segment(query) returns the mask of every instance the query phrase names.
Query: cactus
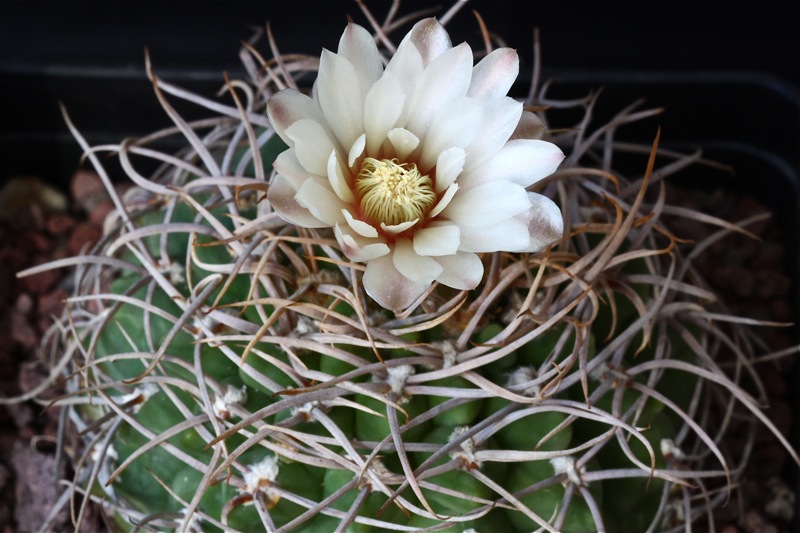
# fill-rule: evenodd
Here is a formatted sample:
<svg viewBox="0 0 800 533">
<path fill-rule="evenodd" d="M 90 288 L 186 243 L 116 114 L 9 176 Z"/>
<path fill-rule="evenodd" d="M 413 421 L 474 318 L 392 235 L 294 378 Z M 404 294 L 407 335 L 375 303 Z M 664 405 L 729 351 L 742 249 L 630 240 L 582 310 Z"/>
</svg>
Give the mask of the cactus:
<svg viewBox="0 0 800 533">
<path fill-rule="evenodd" d="M 750 426 L 751 444 L 756 420 L 778 434 L 740 383 L 754 354 L 753 332 L 728 315 L 694 272 L 678 237 L 671 234 L 663 215 L 669 212 L 719 226 L 721 233 L 746 229 L 666 206 L 657 182 L 697 160 L 650 146 L 615 145 L 613 134 L 627 123 L 653 117 L 659 110 L 627 109 L 594 131 L 588 127 L 596 96 L 567 102 L 550 99 L 547 86 L 533 87 L 526 103 L 526 130 L 559 146 L 567 157 L 553 176 L 533 187 L 562 207 L 564 236 L 538 253 L 483 252 L 484 276 L 473 291 L 435 284 L 410 306 L 389 310 L 364 290 L 364 266 L 347 258 L 332 229 L 303 227 L 280 218 L 267 199 L 274 161 L 288 148 L 266 116 L 267 102 L 279 88 L 307 79 L 318 63 L 297 55 L 267 60 L 250 45 L 244 51 L 250 80 L 227 82 L 227 100 L 220 102 L 189 93 L 151 74 L 155 95 L 176 126 L 153 136 L 92 149 L 67 117 L 71 129 L 105 183 L 117 208 L 107 221 L 105 237 L 89 254 L 39 268 L 75 267 L 75 292 L 64 316 L 45 341 L 55 345 L 52 369 L 64 376 L 75 473 L 70 485 L 76 528 L 85 520 L 88 505 L 98 505 L 112 530 L 268 531 L 595 531 L 682 530 L 727 500 L 748 456 L 748 445 L 729 450 L 724 437 L 736 427 Z M 116 155 L 134 185 L 119 194 L 106 173 L 100 151 Z M 575 128 L 545 128 L 549 108 L 573 108 L 584 115 Z M 172 108 L 171 97 L 191 101 L 214 114 L 214 118 L 188 123 Z M 614 169 L 619 153 L 639 158 L 642 175 L 630 179 Z M 185 149 L 173 156 L 150 145 L 165 135 L 185 138 Z M 159 162 L 158 171 L 146 178 L 136 170 L 141 157 Z"/>
</svg>

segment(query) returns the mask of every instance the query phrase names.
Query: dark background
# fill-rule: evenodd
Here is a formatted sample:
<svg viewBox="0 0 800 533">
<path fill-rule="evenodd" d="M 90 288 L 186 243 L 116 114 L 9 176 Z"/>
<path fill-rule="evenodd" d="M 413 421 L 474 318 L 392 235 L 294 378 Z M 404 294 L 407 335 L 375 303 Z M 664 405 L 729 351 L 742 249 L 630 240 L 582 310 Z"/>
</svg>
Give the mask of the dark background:
<svg viewBox="0 0 800 533">
<path fill-rule="evenodd" d="M 523 61 L 521 87 L 531 70 L 534 26 L 541 30 L 544 74 L 560 78 L 553 95 L 580 95 L 592 87 L 607 87 L 600 107 L 612 113 L 643 95 L 651 105 L 665 105 L 668 111 L 643 133 L 651 136 L 661 124 L 665 143 L 704 144 L 734 139 L 783 159 L 776 163 L 796 172 L 800 166 L 800 30 L 800 1 L 535 0 L 529 1 L 477 0 L 466 5 L 449 26 L 454 43 L 468 40 L 474 47 L 482 45 L 472 9 L 479 11 L 489 27 L 519 51 Z M 144 49 L 148 46 L 156 73 L 162 78 L 210 97 L 223 84 L 222 72 L 241 73 L 238 57 L 240 43 L 269 20 L 282 51 L 318 54 L 322 46 L 335 49 L 348 14 L 357 22 L 367 24 L 356 3 L 349 1 L 123 1 L 8 1 L 0 3 L 0 180 L 19 175 L 37 175 L 57 184 L 65 184 L 81 153 L 64 125 L 57 105 L 60 100 L 90 143 L 113 142 L 170 124 L 160 109 L 144 72 Z M 438 6 L 443 14 L 450 3 L 405 1 L 402 12 Z M 388 0 L 365 0 L 380 19 L 389 7 Z M 259 50 L 268 53 L 263 39 Z"/>
</svg>

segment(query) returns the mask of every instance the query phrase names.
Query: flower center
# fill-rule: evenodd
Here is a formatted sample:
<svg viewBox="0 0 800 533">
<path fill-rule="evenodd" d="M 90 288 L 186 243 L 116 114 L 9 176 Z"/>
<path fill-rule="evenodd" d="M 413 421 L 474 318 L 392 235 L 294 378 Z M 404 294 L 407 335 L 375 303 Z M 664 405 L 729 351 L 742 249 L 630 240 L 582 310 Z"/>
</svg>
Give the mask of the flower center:
<svg viewBox="0 0 800 533">
<path fill-rule="evenodd" d="M 360 199 L 360 205 L 363 215 L 376 224 L 395 225 L 423 218 L 436 200 L 431 177 L 421 174 L 414 163 L 399 163 L 397 159 L 387 160 L 379 160 L 372 158 L 365 158 L 356 181 L 356 189 Z"/>
</svg>

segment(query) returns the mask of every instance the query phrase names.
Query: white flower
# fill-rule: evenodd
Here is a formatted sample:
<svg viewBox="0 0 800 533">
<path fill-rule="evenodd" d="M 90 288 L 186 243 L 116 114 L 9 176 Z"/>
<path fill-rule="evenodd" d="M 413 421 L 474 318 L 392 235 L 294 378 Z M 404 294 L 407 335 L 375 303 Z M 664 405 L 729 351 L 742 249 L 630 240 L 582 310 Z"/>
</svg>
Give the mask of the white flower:
<svg viewBox="0 0 800 533">
<path fill-rule="evenodd" d="M 275 130 L 290 148 L 278 156 L 268 196 L 275 211 L 288 222 L 307 228 L 332 227 L 344 254 L 352 261 L 367 263 L 363 283 L 369 295 L 391 311 L 406 308 L 422 295 L 434 281 L 461 290 L 475 289 L 483 276 L 483 266 L 477 252 L 537 252 L 562 236 L 563 224 L 559 208 L 549 199 L 525 189 L 555 171 L 564 156 L 554 144 L 530 138 L 540 122 L 517 101 L 506 96 L 519 71 L 517 52 L 506 48 L 495 50 L 473 67 L 473 54 L 466 42 L 453 48 L 446 30 L 433 18 L 415 24 L 385 68 L 373 38 L 363 27 L 350 23 L 340 41 L 337 54 L 324 49 L 312 98 L 290 88 L 276 93 L 268 102 L 268 116 Z"/>
</svg>

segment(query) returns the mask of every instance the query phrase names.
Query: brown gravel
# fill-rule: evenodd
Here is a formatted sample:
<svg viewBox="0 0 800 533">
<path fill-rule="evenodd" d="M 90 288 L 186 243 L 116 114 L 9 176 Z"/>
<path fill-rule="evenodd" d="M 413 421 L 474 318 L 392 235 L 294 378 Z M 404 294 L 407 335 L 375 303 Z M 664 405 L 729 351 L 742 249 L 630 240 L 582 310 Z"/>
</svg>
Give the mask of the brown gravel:
<svg viewBox="0 0 800 533">
<path fill-rule="evenodd" d="M 78 253 L 101 237 L 102 221 L 108 211 L 108 198 L 97 175 L 80 170 L 73 178 L 70 198 L 39 180 L 27 177 L 11 180 L 0 190 L 0 299 L 3 303 L 0 307 L 0 397 L 13 397 L 35 388 L 46 376 L 36 352 L 43 334 L 63 308 L 63 301 L 69 295 L 68 278 L 63 271 L 53 271 L 21 279 L 16 279 L 16 272 L 31 266 Z M 44 409 L 33 401 L 0 407 L 0 533 L 36 531 L 46 518 L 57 496 L 55 483 L 66 473 L 57 471 L 54 453 L 59 409 Z M 61 513 L 58 531 L 71 531 L 68 514 Z"/>
</svg>

